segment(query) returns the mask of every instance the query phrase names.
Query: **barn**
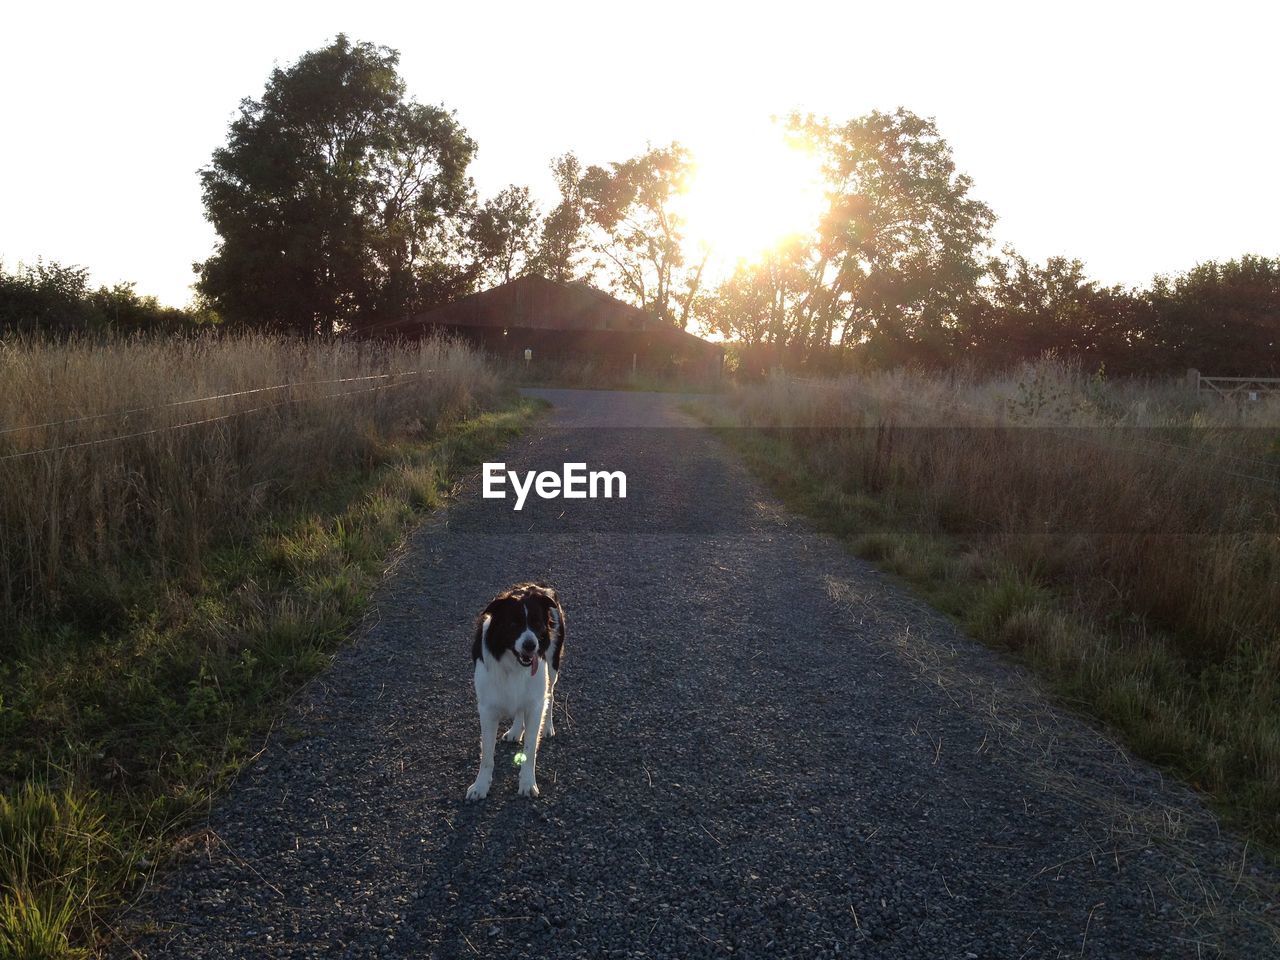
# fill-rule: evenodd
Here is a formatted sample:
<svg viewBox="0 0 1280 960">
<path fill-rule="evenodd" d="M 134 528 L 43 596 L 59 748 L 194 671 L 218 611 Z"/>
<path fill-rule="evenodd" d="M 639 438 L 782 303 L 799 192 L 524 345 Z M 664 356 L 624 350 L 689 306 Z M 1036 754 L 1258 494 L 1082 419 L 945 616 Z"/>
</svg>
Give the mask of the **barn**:
<svg viewBox="0 0 1280 960">
<path fill-rule="evenodd" d="M 535 363 L 590 362 L 599 370 L 620 372 L 634 370 L 660 375 L 678 375 L 697 378 L 719 376 L 723 355 L 722 347 L 661 322 L 650 314 L 581 282 L 563 283 L 535 275 L 527 275 L 383 327 L 380 332 L 416 335 L 433 330 L 445 331 L 464 338 L 497 355 L 521 360 L 529 350 Z"/>
</svg>

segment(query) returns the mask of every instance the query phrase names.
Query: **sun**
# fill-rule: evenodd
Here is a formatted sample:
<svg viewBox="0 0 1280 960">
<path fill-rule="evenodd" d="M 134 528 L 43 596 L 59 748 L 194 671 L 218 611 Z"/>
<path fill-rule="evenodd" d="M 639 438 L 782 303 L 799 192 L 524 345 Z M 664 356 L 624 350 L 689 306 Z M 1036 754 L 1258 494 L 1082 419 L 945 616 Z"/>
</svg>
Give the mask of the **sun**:
<svg viewBox="0 0 1280 960">
<path fill-rule="evenodd" d="M 687 192 L 679 198 L 678 209 L 684 220 L 689 255 L 709 250 L 720 269 L 727 271 L 742 260 L 754 261 L 792 235 L 815 229 L 825 204 L 820 162 L 813 153 L 788 143 L 778 126 L 766 125 L 753 129 L 737 128 L 707 142 L 692 145 L 695 170 Z"/>
</svg>

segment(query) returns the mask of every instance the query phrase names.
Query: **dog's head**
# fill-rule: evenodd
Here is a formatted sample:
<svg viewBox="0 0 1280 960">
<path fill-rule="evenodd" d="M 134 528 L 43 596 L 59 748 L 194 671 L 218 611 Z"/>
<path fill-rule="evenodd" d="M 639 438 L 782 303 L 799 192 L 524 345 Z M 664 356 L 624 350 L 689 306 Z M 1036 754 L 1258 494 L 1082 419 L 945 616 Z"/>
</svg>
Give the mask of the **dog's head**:
<svg viewBox="0 0 1280 960">
<path fill-rule="evenodd" d="M 477 627 L 482 642 L 495 661 L 510 652 L 521 665 L 536 670 L 536 660 L 545 657 L 560 615 L 556 595 L 550 588 L 535 584 L 522 584 L 495 597 L 481 614 Z"/>
</svg>

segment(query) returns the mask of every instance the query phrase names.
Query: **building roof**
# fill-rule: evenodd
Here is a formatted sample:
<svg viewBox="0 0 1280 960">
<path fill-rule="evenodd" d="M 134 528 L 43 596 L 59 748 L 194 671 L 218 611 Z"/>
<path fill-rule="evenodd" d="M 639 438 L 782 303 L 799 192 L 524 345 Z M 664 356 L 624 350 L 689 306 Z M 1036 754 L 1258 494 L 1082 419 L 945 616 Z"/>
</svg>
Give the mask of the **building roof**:
<svg viewBox="0 0 1280 960">
<path fill-rule="evenodd" d="M 581 282 L 561 283 L 536 275 L 528 275 L 397 321 L 379 325 L 368 333 L 418 335 L 433 327 L 469 334 L 488 345 L 506 343 L 513 347 L 536 346 L 554 354 L 572 352 L 595 355 L 648 356 L 699 358 L 699 362 L 717 362 L 723 357 L 723 347 L 658 320 L 655 316 Z"/>
<path fill-rule="evenodd" d="M 660 330 L 663 325 L 650 314 L 583 283 L 561 283 L 536 275 L 526 275 L 487 290 L 467 296 L 389 325 L 383 329 L 394 331 L 426 326 L 483 327 L 576 330 Z"/>
</svg>

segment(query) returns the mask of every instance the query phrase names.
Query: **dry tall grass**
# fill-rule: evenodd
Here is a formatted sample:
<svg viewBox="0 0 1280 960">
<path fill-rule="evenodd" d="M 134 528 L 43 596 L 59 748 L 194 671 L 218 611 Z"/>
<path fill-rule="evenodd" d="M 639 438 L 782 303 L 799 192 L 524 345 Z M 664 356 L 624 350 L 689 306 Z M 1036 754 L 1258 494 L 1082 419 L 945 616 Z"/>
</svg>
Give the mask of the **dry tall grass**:
<svg viewBox="0 0 1280 960">
<path fill-rule="evenodd" d="M 242 334 L 175 340 L 75 341 L 61 344 L 38 341 L 0 341 L 0 610 L 0 623 L 48 615 L 106 617 L 128 606 L 130 585 L 148 578 L 197 577 L 209 545 L 249 530 L 265 510 L 282 508 L 304 491 L 324 487 L 338 473 L 370 462 L 390 438 L 433 428 L 440 420 L 490 401 L 498 385 L 478 355 L 460 344 L 439 340 L 399 345 L 308 341 Z"/>
<path fill-rule="evenodd" d="M 1048 358 L 1000 381 L 894 372 L 827 382 L 780 378 L 738 392 L 730 401 L 736 423 L 761 429 L 786 456 L 791 477 L 806 474 L 821 486 L 818 509 L 847 514 L 840 526 L 868 556 L 891 557 L 917 580 L 957 584 L 972 575 L 985 582 L 982 590 L 954 590 L 953 610 L 984 638 L 1017 650 L 1057 679 L 1069 695 L 1126 729 L 1140 750 L 1175 763 L 1196 781 L 1245 808 L 1247 817 L 1274 840 L 1280 835 L 1280 402 L 1235 403 L 1198 397 L 1178 385 L 1111 384 Z M 902 532 L 952 543 L 949 559 L 902 547 Z"/>
<path fill-rule="evenodd" d="M 495 373 L 461 344 L 440 340 L 398 345 L 294 340 L 249 335 L 172 340 L 0 341 L 0 957 L 81 957 L 103 937 L 103 919 L 141 882 L 178 832 L 244 764 L 288 695 L 323 666 L 357 619 L 391 549 L 475 459 L 516 432 L 533 411 L 504 401 Z"/>
</svg>

